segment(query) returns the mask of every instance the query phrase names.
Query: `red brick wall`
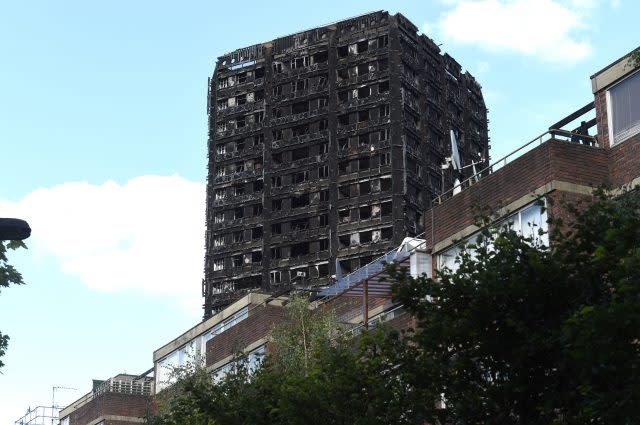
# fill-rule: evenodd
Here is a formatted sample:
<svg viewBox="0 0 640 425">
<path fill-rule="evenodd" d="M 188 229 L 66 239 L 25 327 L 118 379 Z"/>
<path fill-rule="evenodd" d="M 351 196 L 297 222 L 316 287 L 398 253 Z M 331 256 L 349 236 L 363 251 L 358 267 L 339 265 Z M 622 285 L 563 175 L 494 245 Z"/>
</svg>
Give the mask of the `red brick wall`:
<svg viewBox="0 0 640 425">
<path fill-rule="evenodd" d="M 494 209 L 504 206 L 532 192 L 536 189 L 554 180 L 589 186 L 598 186 L 606 180 L 608 172 L 607 151 L 602 148 L 595 148 L 575 143 L 551 140 L 523 155 L 494 173 L 485 177 L 475 185 L 427 211 L 424 215 L 425 227 L 425 236 L 429 247 L 474 223 L 478 207 L 488 207 Z"/>
<path fill-rule="evenodd" d="M 284 308 L 270 305 L 253 305 L 249 307 L 249 314 L 247 318 L 235 326 L 209 340 L 206 345 L 206 365 L 210 366 L 225 358 L 242 350 L 252 343 L 261 339 L 267 336 L 273 324 L 280 321 L 284 318 Z"/>
<path fill-rule="evenodd" d="M 606 91 L 600 91 L 594 95 L 594 100 L 596 113 L 597 136 L 600 147 L 606 148 L 610 148 L 609 138 L 608 123 L 608 119 L 606 97 Z"/>
<path fill-rule="evenodd" d="M 149 411 L 153 411 L 153 405 L 150 397 L 146 396 L 115 393 L 104 393 L 99 396 L 94 398 L 89 402 L 76 410 L 69 415 L 70 421 L 70 425 L 85 425 L 98 418 L 105 415 L 122 416 L 136 418 L 144 418 Z M 136 422 L 127 422 L 117 421 L 121 424 L 128 424 Z M 109 425 L 112 423 L 116 425 L 116 422 L 106 422 L 105 425 Z"/>
<path fill-rule="evenodd" d="M 623 185 L 629 183 L 634 179 L 640 175 L 640 134 L 638 134 L 616 145 L 609 150 L 609 171 L 611 183 L 617 186 Z"/>
</svg>

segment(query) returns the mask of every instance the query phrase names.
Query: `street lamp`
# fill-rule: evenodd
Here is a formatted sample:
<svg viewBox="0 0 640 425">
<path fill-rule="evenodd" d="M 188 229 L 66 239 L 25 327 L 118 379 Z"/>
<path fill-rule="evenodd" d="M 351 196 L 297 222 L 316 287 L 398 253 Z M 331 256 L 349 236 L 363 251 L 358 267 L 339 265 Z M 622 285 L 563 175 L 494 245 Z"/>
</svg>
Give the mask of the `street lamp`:
<svg viewBox="0 0 640 425">
<path fill-rule="evenodd" d="M 0 218 L 0 240 L 23 240 L 29 237 L 31 233 L 31 229 L 26 221 L 24 220 L 13 218 Z"/>
</svg>

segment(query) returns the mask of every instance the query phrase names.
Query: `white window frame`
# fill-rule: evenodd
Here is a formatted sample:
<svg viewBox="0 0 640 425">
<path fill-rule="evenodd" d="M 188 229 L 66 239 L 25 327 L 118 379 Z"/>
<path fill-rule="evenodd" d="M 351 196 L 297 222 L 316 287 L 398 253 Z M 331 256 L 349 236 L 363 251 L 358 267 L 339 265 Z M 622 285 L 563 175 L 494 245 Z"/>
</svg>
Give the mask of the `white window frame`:
<svg viewBox="0 0 640 425">
<path fill-rule="evenodd" d="M 624 142 L 634 136 L 640 133 L 640 123 L 630 134 L 625 136 L 622 140 L 616 141 L 614 138 L 613 120 L 613 116 L 611 96 L 611 90 L 617 86 L 632 78 L 640 76 L 640 70 L 637 70 L 632 73 L 610 87 L 606 92 L 607 121 L 608 125 L 609 147 L 612 147 Z"/>
</svg>

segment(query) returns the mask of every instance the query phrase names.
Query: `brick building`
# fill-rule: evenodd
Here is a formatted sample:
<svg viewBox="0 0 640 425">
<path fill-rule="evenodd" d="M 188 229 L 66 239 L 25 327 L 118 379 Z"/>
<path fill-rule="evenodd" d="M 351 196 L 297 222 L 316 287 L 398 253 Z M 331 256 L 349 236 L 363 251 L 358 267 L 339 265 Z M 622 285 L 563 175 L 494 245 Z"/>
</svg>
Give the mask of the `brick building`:
<svg viewBox="0 0 640 425">
<path fill-rule="evenodd" d="M 487 113 L 479 85 L 451 56 L 444 53 L 401 14 L 390 15 L 382 10 L 234 51 L 219 58 L 209 84 L 209 159 L 205 277 L 203 288 L 205 320 L 249 290 L 272 292 L 281 288 L 327 286 L 331 276 L 347 274 L 401 243 L 404 237 L 422 233 L 422 213 L 443 188 L 441 165 L 450 153 L 449 131 L 455 131 L 463 164 L 488 159 Z"/>
<path fill-rule="evenodd" d="M 431 277 L 437 269 L 445 266 L 456 270 L 455 258 L 459 252 L 458 242 L 472 240 L 479 229 L 475 220 L 480 207 L 494 212 L 498 221 L 509 222 L 517 231 L 533 236 L 537 235 L 539 229 L 548 230 L 547 218 L 557 218 L 566 213 L 559 202 L 545 204 L 548 199 L 574 201 L 590 197 L 595 189 L 605 184 L 610 186 L 614 194 L 636 189 L 640 184 L 640 68 L 626 56 L 591 76 L 594 100 L 552 126 L 542 134 L 464 180 L 460 185 L 436 197 L 433 206 L 424 212 L 424 232 L 419 239 L 388 253 L 357 271 L 340 279 L 332 286 L 322 292 L 325 303 L 335 308 L 339 317 L 355 326 L 372 326 L 378 321 L 396 320 L 407 326 L 412 323 L 401 307 L 392 301 L 390 291 L 393 282 L 384 271 L 383 262 L 398 261 L 415 275 L 424 272 Z M 588 120 L 584 118 L 595 109 L 595 118 Z"/>
<path fill-rule="evenodd" d="M 284 298 L 253 292 L 248 294 L 206 320 L 200 323 L 153 352 L 155 384 L 156 392 L 159 392 L 172 382 L 171 372 L 173 368 L 186 366 L 190 363 L 198 362 L 214 372 L 221 371 L 233 363 L 235 355 L 241 352 L 248 353 L 251 361 L 257 354 L 265 352 L 268 334 L 272 325 L 284 316 L 283 304 Z"/>
<path fill-rule="evenodd" d="M 153 412 L 153 378 L 124 374 L 120 374 L 103 381 L 93 380 L 93 390 L 60 411 L 59 417 L 61 425 L 127 425 L 144 423 L 144 419 L 148 413 Z"/>
</svg>

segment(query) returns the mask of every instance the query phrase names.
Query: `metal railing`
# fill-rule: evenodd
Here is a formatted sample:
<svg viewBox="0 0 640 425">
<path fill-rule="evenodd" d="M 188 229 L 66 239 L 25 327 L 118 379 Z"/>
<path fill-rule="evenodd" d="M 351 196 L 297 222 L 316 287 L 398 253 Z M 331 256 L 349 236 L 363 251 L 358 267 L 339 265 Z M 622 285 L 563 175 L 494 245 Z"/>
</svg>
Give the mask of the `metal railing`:
<svg viewBox="0 0 640 425">
<path fill-rule="evenodd" d="M 597 139 L 596 137 L 559 129 L 551 129 L 544 132 L 530 141 L 490 164 L 486 167 L 478 171 L 457 185 L 439 195 L 434 199 L 434 203 L 439 204 L 452 197 L 457 191 L 461 191 L 471 186 L 476 182 L 480 181 L 482 177 L 494 173 L 510 162 L 536 147 L 541 145 L 549 140 L 558 140 L 583 144 L 594 147 L 598 147 Z"/>
</svg>

